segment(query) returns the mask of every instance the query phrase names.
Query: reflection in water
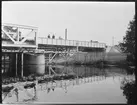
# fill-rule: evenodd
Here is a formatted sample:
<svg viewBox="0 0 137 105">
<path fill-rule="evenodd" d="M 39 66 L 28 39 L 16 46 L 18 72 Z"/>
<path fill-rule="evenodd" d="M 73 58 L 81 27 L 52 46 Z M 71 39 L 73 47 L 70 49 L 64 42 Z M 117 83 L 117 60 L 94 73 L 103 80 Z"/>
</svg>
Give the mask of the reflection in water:
<svg viewBox="0 0 137 105">
<path fill-rule="evenodd" d="M 50 81 L 38 82 L 36 86 L 29 89 L 25 89 L 21 87 L 21 86 L 16 89 L 15 93 L 14 93 L 16 97 L 15 98 L 13 94 L 12 97 L 8 97 L 2 102 L 6 103 L 11 102 L 15 103 L 16 101 L 20 103 L 23 102 L 72 102 L 99 103 L 97 102 L 106 103 L 111 103 L 113 102 L 124 103 L 126 102 L 124 97 L 122 94 L 122 90 L 120 90 L 120 86 L 123 79 L 123 78 L 130 79 L 131 77 L 134 78 L 134 76 L 132 75 L 128 75 L 125 69 L 113 67 L 109 68 L 99 68 L 84 66 L 56 66 L 35 65 L 29 65 L 25 67 L 24 68 L 24 76 L 28 76 L 34 74 L 35 76 L 39 76 L 40 75 L 45 76 L 45 75 L 53 77 L 54 81 L 52 80 Z M 55 78 L 56 76 L 60 76 L 60 78 Z M 67 75 L 75 75 L 73 76 L 68 76 L 67 78 Z M 63 95 L 66 94 L 65 96 Z"/>
<path fill-rule="evenodd" d="M 45 73 L 45 65 L 25 65 L 24 68 L 24 76 L 27 76 L 31 74 L 40 75 L 44 75 Z"/>
</svg>

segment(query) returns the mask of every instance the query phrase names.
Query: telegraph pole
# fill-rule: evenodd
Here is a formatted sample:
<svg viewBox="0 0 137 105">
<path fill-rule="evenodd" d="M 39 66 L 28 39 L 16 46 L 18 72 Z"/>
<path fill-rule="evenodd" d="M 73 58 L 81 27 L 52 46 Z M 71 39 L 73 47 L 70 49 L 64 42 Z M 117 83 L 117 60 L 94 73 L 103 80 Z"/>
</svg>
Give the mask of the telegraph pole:
<svg viewBox="0 0 137 105">
<path fill-rule="evenodd" d="M 114 35 L 112 38 L 112 46 L 114 46 Z"/>
</svg>

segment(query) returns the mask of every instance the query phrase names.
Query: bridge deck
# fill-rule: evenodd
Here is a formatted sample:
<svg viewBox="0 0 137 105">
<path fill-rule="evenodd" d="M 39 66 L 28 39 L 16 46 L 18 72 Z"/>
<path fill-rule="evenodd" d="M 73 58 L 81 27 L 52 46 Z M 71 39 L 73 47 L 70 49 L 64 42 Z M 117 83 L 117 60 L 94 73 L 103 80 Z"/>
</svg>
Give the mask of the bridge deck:
<svg viewBox="0 0 137 105">
<path fill-rule="evenodd" d="M 49 46 L 53 45 L 52 46 L 75 47 L 80 46 L 78 47 L 93 48 L 98 48 L 102 49 L 102 48 L 104 49 L 106 45 L 105 43 L 101 43 L 93 41 L 92 42 L 90 41 L 82 41 L 72 40 L 56 39 L 49 38 L 43 37 L 38 37 L 37 30 L 38 32 L 38 28 L 36 27 L 28 26 L 24 25 L 10 24 L 6 23 L 2 23 L 2 31 L 1 29 L 2 35 L 2 47 L 19 47 L 34 48 L 38 48 L 39 46 L 40 45 L 45 46 Z M 26 30 L 27 31 L 27 35 L 24 31 L 22 30 Z M 29 39 L 31 36 L 31 40 Z"/>
<path fill-rule="evenodd" d="M 65 46 L 75 46 L 86 47 L 90 47 L 94 48 L 92 47 L 97 48 L 105 48 L 106 44 L 105 46 L 105 43 L 99 43 L 95 42 L 83 41 L 69 40 L 59 39 L 51 39 L 43 37 L 38 37 L 37 42 L 37 44 L 50 45 Z"/>
</svg>

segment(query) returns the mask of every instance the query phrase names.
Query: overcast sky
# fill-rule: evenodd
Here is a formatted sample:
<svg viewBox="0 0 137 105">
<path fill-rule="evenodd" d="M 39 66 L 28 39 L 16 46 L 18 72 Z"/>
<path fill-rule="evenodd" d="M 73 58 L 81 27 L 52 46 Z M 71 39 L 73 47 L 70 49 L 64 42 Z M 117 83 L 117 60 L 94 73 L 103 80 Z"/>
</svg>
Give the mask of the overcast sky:
<svg viewBox="0 0 137 105">
<path fill-rule="evenodd" d="M 47 37 L 49 33 L 54 33 L 56 38 L 60 36 L 65 39 L 65 28 L 67 28 L 68 32 L 68 39 L 71 40 L 77 40 L 86 41 L 95 40 L 97 41 L 106 43 L 108 45 L 112 45 L 112 38 L 114 35 L 114 43 L 116 44 L 123 39 L 123 35 L 124 37 L 130 20 L 132 20 L 135 13 L 135 3 L 133 2 L 116 2 L 118 3 L 112 2 L 60 2 L 47 2 L 41 1 L 37 2 L 31 1 L 28 2 L 24 1 L 3 1 L 2 4 L 2 22 L 5 23 L 10 23 L 23 25 L 27 25 L 34 26 L 38 27 L 38 36 L 43 36 Z"/>
</svg>

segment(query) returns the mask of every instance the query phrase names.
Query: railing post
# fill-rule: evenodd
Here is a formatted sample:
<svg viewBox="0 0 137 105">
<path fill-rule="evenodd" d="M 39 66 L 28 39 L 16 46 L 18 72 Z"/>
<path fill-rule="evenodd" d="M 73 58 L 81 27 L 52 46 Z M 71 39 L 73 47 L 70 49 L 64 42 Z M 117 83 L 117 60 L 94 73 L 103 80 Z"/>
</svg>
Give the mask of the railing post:
<svg viewBox="0 0 137 105">
<path fill-rule="evenodd" d="M 57 44 L 57 39 L 55 39 L 56 41 L 56 46 Z"/>
<path fill-rule="evenodd" d="M 78 53 L 79 49 L 78 46 L 78 42 L 76 42 L 77 48 L 76 52 L 77 51 Z"/>
<path fill-rule="evenodd" d="M 19 28 L 17 28 L 17 42 L 19 42 Z"/>
<path fill-rule="evenodd" d="M 42 42 L 43 45 L 43 38 L 41 38 Z"/>
<path fill-rule="evenodd" d="M 47 39 L 47 43 L 45 44 L 48 44 L 48 37 Z"/>
</svg>

